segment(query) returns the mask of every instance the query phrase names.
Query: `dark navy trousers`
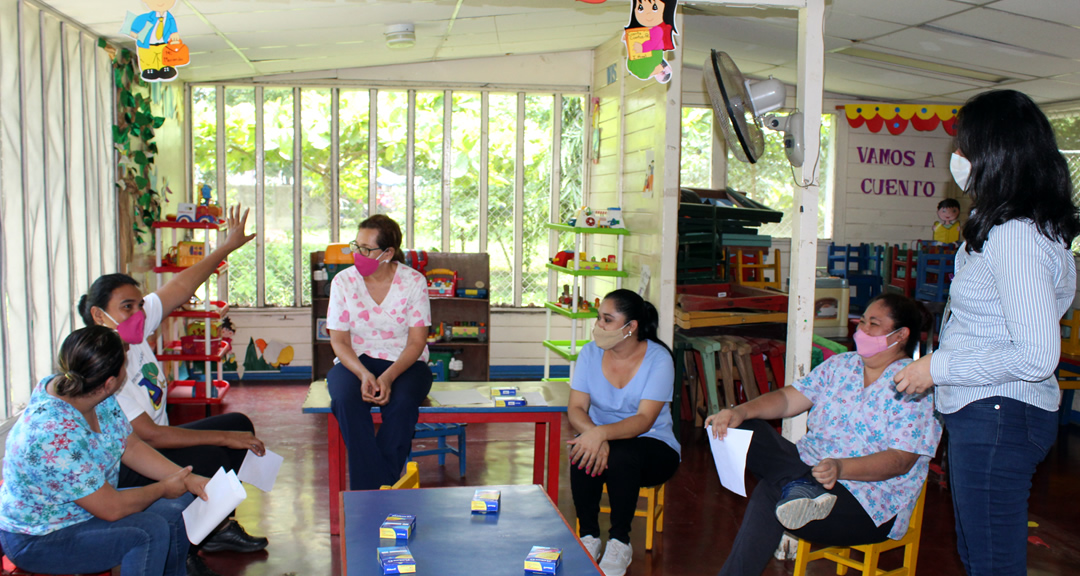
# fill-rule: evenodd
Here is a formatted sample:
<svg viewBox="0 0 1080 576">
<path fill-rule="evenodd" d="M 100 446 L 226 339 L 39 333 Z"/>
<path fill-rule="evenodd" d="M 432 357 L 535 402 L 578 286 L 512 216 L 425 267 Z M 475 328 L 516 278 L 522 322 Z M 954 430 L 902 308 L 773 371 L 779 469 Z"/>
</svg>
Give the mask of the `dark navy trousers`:
<svg viewBox="0 0 1080 576">
<path fill-rule="evenodd" d="M 433 379 L 431 371 L 425 362 L 418 361 L 402 373 L 391 386 L 390 399 L 387 405 L 381 407 L 382 423 L 376 435 L 371 412 L 372 404 L 362 400 L 360 380 L 342 364 L 335 365 L 327 375 L 328 388 L 331 398 L 331 409 L 337 420 L 347 449 L 350 490 L 370 490 L 396 482 L 407 460 L 419 413 L 419 407 L 430 391 Z M 377 377 L 394 363 L 361 355 L 359 359 L 366 369 Z"/>
</svg>

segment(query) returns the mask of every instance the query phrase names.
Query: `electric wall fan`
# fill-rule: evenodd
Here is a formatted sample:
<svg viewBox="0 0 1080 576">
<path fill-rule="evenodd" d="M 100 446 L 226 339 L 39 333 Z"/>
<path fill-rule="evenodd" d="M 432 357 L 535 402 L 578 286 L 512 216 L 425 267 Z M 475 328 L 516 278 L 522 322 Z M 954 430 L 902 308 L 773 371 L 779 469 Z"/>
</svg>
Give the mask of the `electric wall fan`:
<svg viewBox="0 0 1080 576">
<path fill-rule="evenodd" d="M 703 68 L 705 81 L 714 112 L 716 122 L 734 156 L 744 162 L 756 163 L 764 151 L 763 127 L 784 132 L 785 153 L 792 166 L 801 167 L 803 160 L 802 115 L 798 112 L 783 116 L 777 116 L 769 113 L 781 107 L 785 103 L 786 91 L 782 82 L 773 78 L 757 82 L 747 81 L 727 53 L 712 50 Z"/>
</svg>

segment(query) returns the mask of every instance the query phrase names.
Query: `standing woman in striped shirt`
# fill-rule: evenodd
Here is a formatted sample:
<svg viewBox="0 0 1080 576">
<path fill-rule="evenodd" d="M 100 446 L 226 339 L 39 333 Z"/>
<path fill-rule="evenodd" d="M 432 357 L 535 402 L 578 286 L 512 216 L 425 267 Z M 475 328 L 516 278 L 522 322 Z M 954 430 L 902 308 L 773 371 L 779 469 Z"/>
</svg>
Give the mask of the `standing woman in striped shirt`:
<svg viewBox="0 0 1080 576">
<path fill-rule="evenodd" d="M 935 386 L 937 409 L 944 415 L 959 554 L 969 576 L 1026 574 L 1027 504 L 1034 471 L 1056 438 L 1059 391 L 1054 373 L 1060 356 L 1059 320 L 1074 301 L 1076 269 L 1069 246 L 1080 231 L 1080 218 L 1071 198 L 1072 188 L 1066 162 L 1058 149 L 1050 122 L 1032 100 L 1020 92 L 1005 90 L 978 94 L 966 103 L 957 116 L 957 149 L 949 166 L 959 187 L 974 200 L 971 215 L 963 230 L 966 242 L 958 252 L 949 308 L 942 328 L 940 349 L 906 367 L 895 376 L 898 391 L 920 395 Z"/>
</svg>

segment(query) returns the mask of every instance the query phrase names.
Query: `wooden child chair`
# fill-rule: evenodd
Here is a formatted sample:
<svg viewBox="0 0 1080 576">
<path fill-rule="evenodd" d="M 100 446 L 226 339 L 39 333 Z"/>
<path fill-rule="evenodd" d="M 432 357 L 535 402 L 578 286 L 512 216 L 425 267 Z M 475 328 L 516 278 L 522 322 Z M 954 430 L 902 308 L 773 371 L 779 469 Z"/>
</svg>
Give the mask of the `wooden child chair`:
<svg viewBox="0 0 1080 576">
<path fill-rule="evenodd" d="M 837 563 L 837 574 L 842 576 L 847 573 L 849 567 L 860 571 L 865 576 L 915 576 L 923 517 L 926 487 L 925 481 L 910 520 L 908 530 L 904 537 L 899 540 L 888 539 L 878 543 L 848 547 L 838 546 L 824 548 L 811 552 L 811 543 L 799 538 L 793 576 L 805 576 L 807 572 L 807 565 L 810 561 L 826 559 Z M 887 572 L 878 568 L 881 553 L 904 546 L 904 561 L 901 567 Z M 863 552 L 862 562 L 850 558 L 852 550 Z"/>
<path fill-rule="evenodd" d="M 644 509 L 639 508 L 635 510 L 634 517 L 644 517 L 646 521 L 646 550 L 652 550 L 654 532 L 662 532 L 663 528 L 664 498 L 665 484 L 652 487 L 644 487 L 639 490 L 639 498 L 646 498 L 646 505 Z M 600 512 L 610 514 L 611 510 L 610 506 L 601 504 Z M 576 530 L 580 531 L 580 523 L 576 521 Z M 603 493 L 607 494 L 607 486 L 605 483 Z"/>
</svg>

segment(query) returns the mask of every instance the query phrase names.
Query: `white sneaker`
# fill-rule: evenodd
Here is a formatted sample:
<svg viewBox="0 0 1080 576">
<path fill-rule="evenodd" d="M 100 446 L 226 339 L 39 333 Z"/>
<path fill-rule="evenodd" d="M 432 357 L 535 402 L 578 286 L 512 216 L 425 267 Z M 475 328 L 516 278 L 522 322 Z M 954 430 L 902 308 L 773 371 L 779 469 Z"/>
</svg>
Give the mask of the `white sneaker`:
<svg viewBox="0 0 1080 576">
<path fill-rule="evenodd" d="M 623 576 L 632 559 L 632 546 L 613 538 L 609 539 L 602 559 L 599 564 L 600 568 L 606 576 Z"/>
<path fill-rule="evenodd" d="M 580 538 L 583 545 L 594 560 L 599 560 L 600 556 L 601 542 L 599 538 L 589 535 L 587 535 Z"/>
</svg>

